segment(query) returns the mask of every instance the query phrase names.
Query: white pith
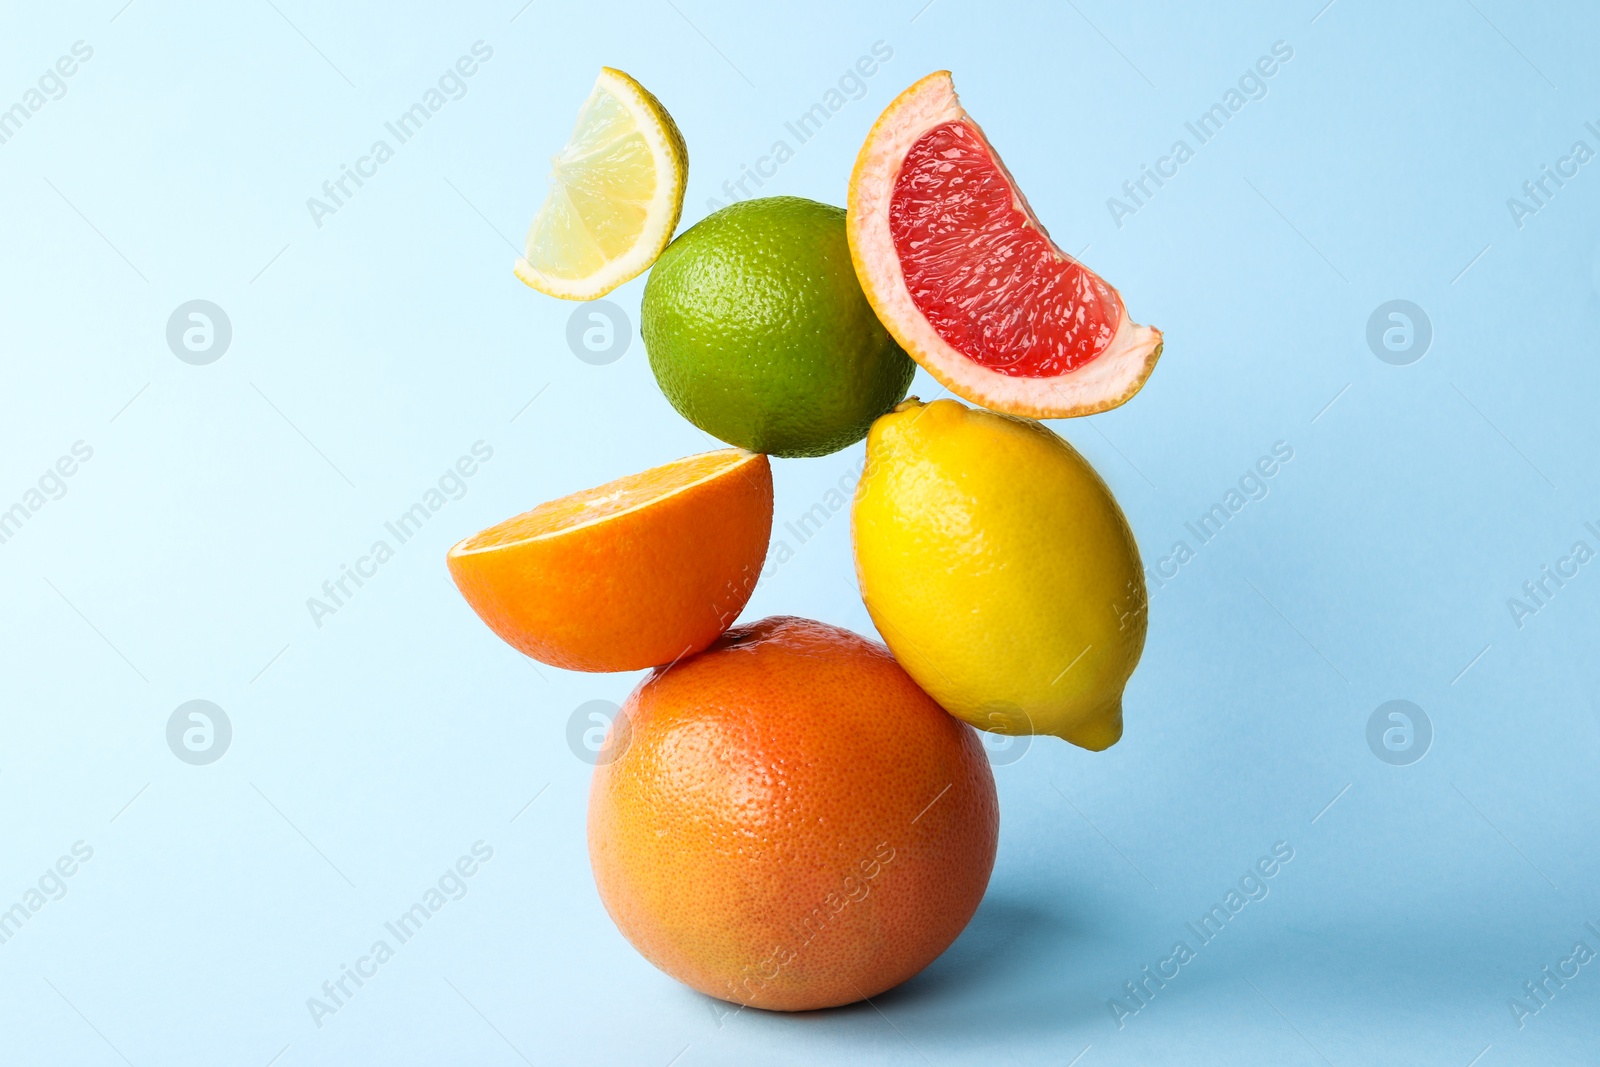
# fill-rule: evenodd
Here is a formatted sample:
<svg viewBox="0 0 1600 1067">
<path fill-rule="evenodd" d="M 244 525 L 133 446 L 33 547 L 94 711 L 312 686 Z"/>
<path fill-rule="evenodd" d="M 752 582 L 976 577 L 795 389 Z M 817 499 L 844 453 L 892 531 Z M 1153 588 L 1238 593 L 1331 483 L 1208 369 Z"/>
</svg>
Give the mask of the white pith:
<svg viewBox="0 0 1600 1067">
<path fill-rule="evenodd" d="M 930 129 L 948 122 L 962 122 L 982 138 L 982 129 L 961 106 L 948 72 L 938 72 L 919 81 L 888 106 L 870 133 L 858 157 L 852 178 L 848 211 L 848 232 L 857 274 L 876 313 L 904 349 L 933 376 L 958 396 L 998 411 L 1037 418 L 1086 415 L 1116 407 L 1134 395 L 1148 377 L 1162 351 L 1161 331 L 1133 323 L 1118 297 L 1119 319 L 1110 345 L 1088 364 L 1054 378 L 1014 377 L 983 367 L 946 342 L 916 307 L 907 287 L 888 221 L 890 201 L 901 164 L 912 146 Z M 1014 181 L 1000 164 L 1012 188 L 1014 203 L 1048 239 Z M 983 138 L 997 164 L 1001 157 Z M 1063 260 L 1073 258 L 1056 248 Z"/>
</svg>

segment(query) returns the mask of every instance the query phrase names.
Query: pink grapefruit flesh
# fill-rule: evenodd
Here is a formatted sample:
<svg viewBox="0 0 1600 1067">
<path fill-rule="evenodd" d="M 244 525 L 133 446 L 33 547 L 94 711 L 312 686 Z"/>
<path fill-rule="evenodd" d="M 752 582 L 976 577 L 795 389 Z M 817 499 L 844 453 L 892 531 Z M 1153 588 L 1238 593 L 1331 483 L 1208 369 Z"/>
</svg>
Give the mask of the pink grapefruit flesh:
<svg viewBox="0 0 1600 1067">
<path fill-rule="evenodd" d="M 883 112 L 860 152 L 850 185 L 848 227 L 853 260 L 870 303 L 903 348 L 954 394 L 997 411 L 1039 418 L 1085 415 L 1119 406 L 1140 389 L 1162 352 L 1161 331 L 1133 323 L 1115 289 L 1053 243 L 977 123 L 961 108 L 948 72 L 936 72 L 910 87 Z"/>
</svg>

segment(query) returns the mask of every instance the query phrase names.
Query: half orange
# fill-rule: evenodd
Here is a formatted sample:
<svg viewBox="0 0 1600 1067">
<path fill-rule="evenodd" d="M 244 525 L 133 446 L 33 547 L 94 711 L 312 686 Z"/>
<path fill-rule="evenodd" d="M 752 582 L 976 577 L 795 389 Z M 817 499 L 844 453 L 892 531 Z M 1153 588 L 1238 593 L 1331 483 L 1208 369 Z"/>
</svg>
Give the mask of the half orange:
<svg viewBox="0 0 1600 1067">
<path fill-rule="evenodd" d="M 773 514 L 773 487 L 768 457 L 735 448 L 688 457 L 540 505 L 455 544 L 446 557 L 453 580 L 474 611 L 501 638 L 530 657 L 559 668 L 587 671 L 625 671 L 664 665 L 709 646 L 736 618 L 751 595 L 767 551 Z"/>
</svg>

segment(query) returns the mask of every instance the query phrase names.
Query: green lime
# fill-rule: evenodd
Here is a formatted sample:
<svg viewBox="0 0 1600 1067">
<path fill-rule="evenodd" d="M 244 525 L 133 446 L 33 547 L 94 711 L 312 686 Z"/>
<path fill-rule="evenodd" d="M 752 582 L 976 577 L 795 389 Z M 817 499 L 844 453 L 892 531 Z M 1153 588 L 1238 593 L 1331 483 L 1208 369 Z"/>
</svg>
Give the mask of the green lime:
<svg viewBox="0 0 1600 1067">
<path fill-rule="evenodd" d="M 645 288 L 640 324 L 650 363 L 662 391 L 681 415 L 714 437 L 747 450 L 789 457 L 826 455 L 862 439 L 873 421 L 903 399 L 916 368 L 875 316 L 857 280 L 847 241 L 844 209 L 794 196 L 741 201 L 715 212 L 675 239 L 655 263 Z"/>
</svg>

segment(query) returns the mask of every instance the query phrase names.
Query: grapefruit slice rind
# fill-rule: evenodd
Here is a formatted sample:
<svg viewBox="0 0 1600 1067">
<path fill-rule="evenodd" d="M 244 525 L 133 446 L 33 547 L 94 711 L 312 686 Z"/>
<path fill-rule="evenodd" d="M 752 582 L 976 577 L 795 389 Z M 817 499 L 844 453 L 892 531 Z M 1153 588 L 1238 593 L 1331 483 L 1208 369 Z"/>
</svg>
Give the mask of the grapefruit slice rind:
<svg viewBox="0 0 1600 1067">
<path fill-rule="evenodd" d="M 913 84 L 888 106 L 871 130 L 857 158 L 849 188 L 847 227 L 853 263 L 870 304 L 897 342 L 938 381 L 960 397 L 1003 413 L 1039 418 L 1077 417 L 1115 408 L 1139 392 L 1162 352 L 1162 332 L 1132 322 L 1117 291 L 1052 243 L 1003 163 L 958 99 L 949 71 L 938 71 Z M 957 208 L 972 187 L 971 174 L 999 178 L 1010 193 L 1010 205 L 969 234 L 961 233 L 961 210 L 942 211 L 941 195 Z M 940 189 L 938 171 L 955 170 L 929 157 L 924 137 L 937 137 L 954 124 L 970 151 L 963 179 Z M 941 231 L 936 243 L 907 221 L 917 209 Z M 900 180 L 908 158 L 921 154 L 925 172 Z M 942 269 L 949 285 L 971 287 L 944 300 L 937 290 Z M 1066 351 L 1076 345 L 1076 354 L 1063 361 L 1044 348 Z M 907 279 L 908 268 L 916 277 L 916 294 Z M 951 256 L 966 258 L 951 270 Z"/>
</svg>

